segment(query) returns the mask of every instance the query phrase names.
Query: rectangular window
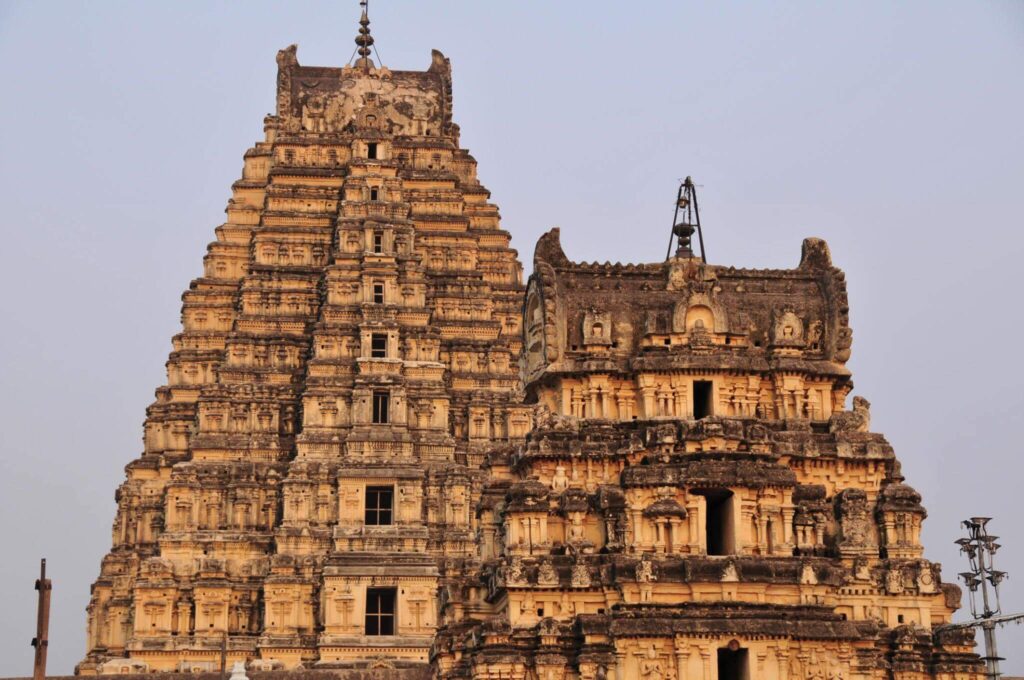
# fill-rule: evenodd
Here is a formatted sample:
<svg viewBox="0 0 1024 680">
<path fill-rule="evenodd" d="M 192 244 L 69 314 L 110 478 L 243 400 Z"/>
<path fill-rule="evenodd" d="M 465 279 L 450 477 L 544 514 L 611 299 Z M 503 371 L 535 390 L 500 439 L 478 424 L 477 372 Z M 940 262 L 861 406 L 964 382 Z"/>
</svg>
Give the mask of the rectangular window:
<svg viewBox="0 0 1024 680">
<path fill-rule="evenodd" d="M 393 486 L 368 486 L 366 490 L 365 509 L 365 525 L 383 526 L 392 524 L 393 499 Z"/>
<path fill-rule="evenodd" d="M 370 191 L 370 200 L 373 201 L 378 201 L 379 199 L 379 192 L 378 188 L 371 188 Z"/>
<path fill-rule="evenodd" d="M 373 333 L 371 336 L 371 358 L 387 358 L 387 335 L 382 333 Z"/>
<path fill-rule="evenodd" d="M 693 386 L 693 418 L 698 419 L 713 415 L 712 402 L 712 396 L 713 392 L 712 387 L 713 383 L 710 381 L 694 381 Z"/>
<path fill-rule="evenodd" d="M 377 143 L 371 142 L 367 144 L 367 159 L 377 159 L 378 146 Z"/>
<path fill-rule="evenodd" d="M 372 287 L 373 293 L 373 302 L 376 304 L 384 304 L 384 284 L 381 282 L 374 282 Z"/>
<path fill-rule="evenodd" d="M 715 489 L 697 492 L 706 498 L 705 534 L 707 551 L 707 555 L 729 555 L 735 553 L 734 513 L 734 497 L 732 491 L 725 489 Z"/>
<path fill-rule="evenodd" d="M 373 391 L 372 414 L 372 422 L 376 424 L 385 424 L 389 422 L 389 393 L 386 391 Z"/>
<path fill-rule="evenodd" d="M 365 629 L 366 635 L 395 635 L 395 618 L 396 588 L 368 588 L 366 598 L 366 624 Z"/>
<path fill-rule="evenodd" d="M 373 236 L 373 252 L 378 254 L 383 252 L 383 236 L 379 233 L 375 233 Z"/>
</svg>

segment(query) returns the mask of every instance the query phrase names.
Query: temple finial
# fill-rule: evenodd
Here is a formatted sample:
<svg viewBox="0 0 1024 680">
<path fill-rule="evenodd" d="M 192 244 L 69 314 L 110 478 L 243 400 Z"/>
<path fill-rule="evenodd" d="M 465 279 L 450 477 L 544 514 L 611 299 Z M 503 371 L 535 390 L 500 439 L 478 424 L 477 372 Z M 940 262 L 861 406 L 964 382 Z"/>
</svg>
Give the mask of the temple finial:
<svg viewBox="0 0 1024 680">
<path fill-rule="evenodd" d="M 676 258 L 694 258 L 693 250 L 691 244 L 691 238 L 694 233 L 698 235 L 702 262 L 707 262 L 700 220 L 695 187 L 691 177 L 687 176 L 685 180 L 681 183 L 678 191 L 672 230 L 666 255 L 666 261 L 671 257 L 671 248 L 673 239 L 677 240 Z"/>
<path fill-rule="evenodd" d="M 370 60 L 371 48 L 374 43 L 369 27 L 370 21 L 368 17 L 368 0 L 360 0 L 360 4 L 362 8 L 359 31 L 355 41 L 358 47 L 358 53 L 359 57 L 355 62 L 355 66 L 367 69 L 374 67 L 372 59 Z"/>
</svg>

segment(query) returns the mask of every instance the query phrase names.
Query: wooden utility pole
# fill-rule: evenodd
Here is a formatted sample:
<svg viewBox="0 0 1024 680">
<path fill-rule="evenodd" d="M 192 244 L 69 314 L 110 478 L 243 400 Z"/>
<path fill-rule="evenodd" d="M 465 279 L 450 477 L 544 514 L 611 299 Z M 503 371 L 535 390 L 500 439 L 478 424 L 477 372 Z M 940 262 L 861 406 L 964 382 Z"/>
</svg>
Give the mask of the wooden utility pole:
<svg viewBox="0 0 1024 680">
<path fill-rule="evenodd" d="M 35 648 L 35 654 L 33 676 L 33 680 L 45 680 L 48 642 L 48 632 L 50 601 L 52 586 L 50 579 L 46 579 L 46 560 L 42 558 L 41 563 L 40 577 L 35 584 L 35 589 L 39 591 L 37 617 L 37 632 L 31 643 Z"/>
</svg>

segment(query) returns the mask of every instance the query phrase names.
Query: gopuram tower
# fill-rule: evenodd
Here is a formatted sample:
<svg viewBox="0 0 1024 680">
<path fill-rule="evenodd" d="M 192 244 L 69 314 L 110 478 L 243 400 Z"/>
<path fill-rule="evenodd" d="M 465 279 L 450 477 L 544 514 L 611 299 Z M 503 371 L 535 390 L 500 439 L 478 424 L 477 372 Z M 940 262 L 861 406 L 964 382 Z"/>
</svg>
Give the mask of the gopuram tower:
<svg viewBox="0 0 1024 680">
<path fill-rule="evenodd" d="M 392 71 L 371 61 L 372 39 L 364 10 L 355 63 L 342 69 L 300 66 L 294 45 L 278 53 L 277 112 L 265 120 L 266 139 L 245 153 L 243 175 L 233 186 L 226 217 L 204 259 L 204 272 L 183 295 L 182 325 L 167 364 L 168 381 L 147 411 L 143 455 L 127 466 L 127 479 L 118 490 L 112 551 L 104 558 L 88 609 L 88 653 L 79 673 L 215 670 L 225 636 L 229 661 L 264 658 L 268 668 L 375 659 L 425 663 L 438 621 L 438 591 L 461 578 L 476 552 L 473 509 L 481 490 L 484 452 L 496 443 L 521 440 L 530 428 L 530 408 L 522 404 L 519 375 L 522 270 L 487 190 L 476 179 L 476 161 L 459 145 L 459 128 L 452 120 L 451 63 L 436 50 L 427 71 Z"/>
<path fill-rule="evenodd" d="M 342 68 L 300 66 L 294 45 L 278 53 L 277 111 L 265 121 L 266 139 L 250 149 L 200 276 L 183 295 L 182 326 L 167 364 L 168 381 L 146 413 L 144 449 L 118 490 L 113 540 L 88 606 L 88 653 L 76 671 L 84 675 L 216 671 L 222 654 L 269 679 L 300 669 L 323 669 L 326 677 L 485 680 L 980 680 L 983 674 L 970 632 L 947 627 L 961 594 L 922 553 L 922 497 L 905 483 L 891 445 L 870 430 L 868 403 L 851 395 L 851 333 L 845 280 L 822 240 L 807 238 L 796 269 L 749 270 L 709 264 L 690 247 L 690 224 L 681 224 L 678 249 L 662 262 L 636 265 L 572 263 L 554 229 L 539 240 L 527 288 L 514 250 L 453 122 L 450 63 L 436 50 L 427 71 L 393 71 L 371 60 L 373 40 L 364 10 L 355 62 Z"/>
</svg>

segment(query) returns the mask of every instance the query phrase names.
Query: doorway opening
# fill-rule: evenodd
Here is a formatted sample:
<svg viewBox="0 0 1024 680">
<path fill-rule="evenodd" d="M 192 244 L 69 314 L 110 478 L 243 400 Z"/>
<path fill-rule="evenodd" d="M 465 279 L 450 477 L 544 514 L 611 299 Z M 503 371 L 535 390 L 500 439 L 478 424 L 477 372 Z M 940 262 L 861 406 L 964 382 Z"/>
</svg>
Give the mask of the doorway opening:
<svg viewBox="0 0 1024 680">
<path fill-rule="evenodd" d="M 730 642 L 728 647 L 717 649 L 718 680 L 749 680 L 748 650 L 740 647 L 735 640 Z"/>
</svg>

